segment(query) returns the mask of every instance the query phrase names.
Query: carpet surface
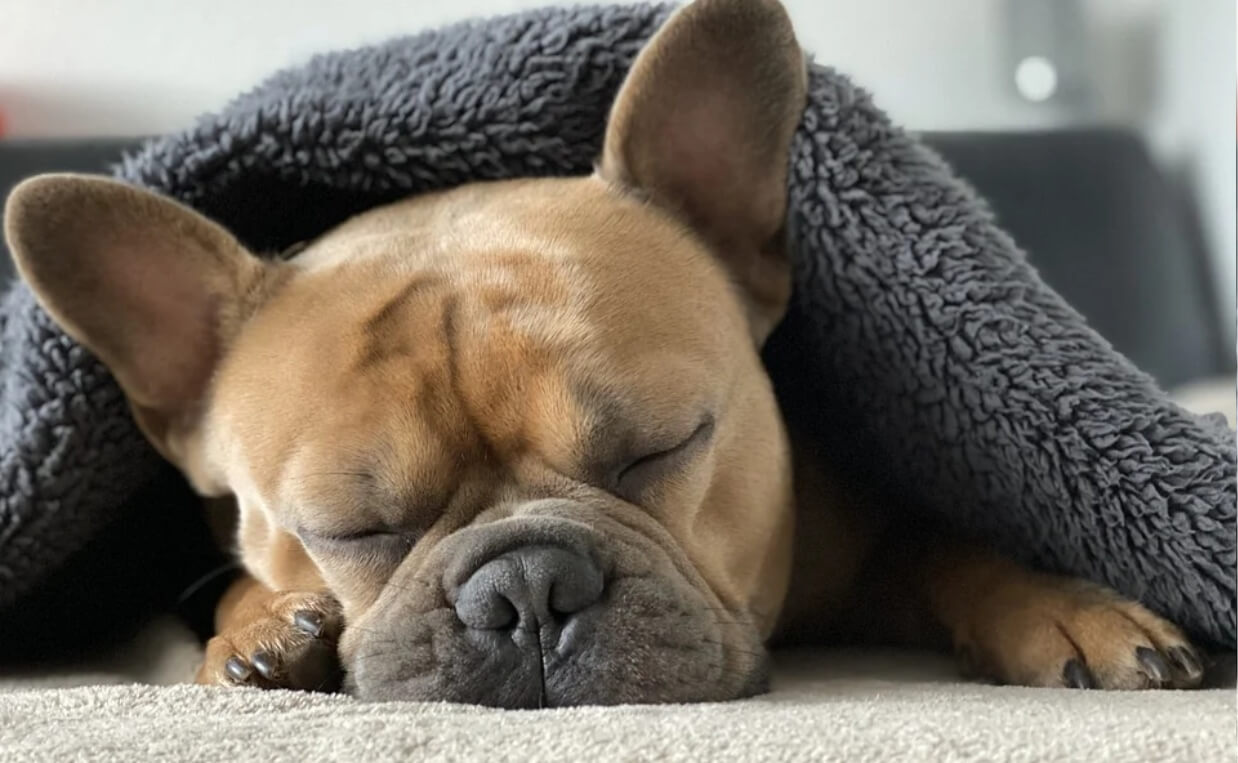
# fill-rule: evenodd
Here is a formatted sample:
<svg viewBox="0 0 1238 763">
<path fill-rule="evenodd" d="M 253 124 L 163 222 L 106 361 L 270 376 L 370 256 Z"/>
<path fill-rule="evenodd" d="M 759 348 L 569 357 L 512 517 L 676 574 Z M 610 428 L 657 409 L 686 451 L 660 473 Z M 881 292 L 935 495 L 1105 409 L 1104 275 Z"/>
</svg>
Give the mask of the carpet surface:
<svg viewBox="0 0 1238 763">
<path fill-rule="evenodd" d="M 149 630 L 122 655 L 59 672 L 0 678 L 0 760 L 7 761 L 328 761 L 585 761 L 589 760 L 730 761 L 1132 761 L 1232 761 L 1238 752 L 1235 693 L 1231 688 L 1188 692 L 1110 692 L 1009 688 L 959 683 L 949 660 L 902 652 L 808 651 L 777 655 L 772 693 L 748 700 L 718 704 L 511 711 L 434 703 L 367 704 L 339 696 L 133 683 L 177 681 L 192 672 L 199 651 L 187 634 L 166 623 Z"/>
</svg>

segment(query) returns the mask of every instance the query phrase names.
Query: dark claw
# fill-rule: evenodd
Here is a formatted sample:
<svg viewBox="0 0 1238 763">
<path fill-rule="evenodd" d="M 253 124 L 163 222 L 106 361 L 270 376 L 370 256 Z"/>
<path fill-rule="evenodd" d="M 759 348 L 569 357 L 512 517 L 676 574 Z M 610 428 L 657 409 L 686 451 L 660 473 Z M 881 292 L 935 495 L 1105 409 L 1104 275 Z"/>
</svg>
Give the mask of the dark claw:
<svg viewBox="0 0 1238 763">
<path fill-rule="evenodd" d="M 265 678 L 269 680 L 274 680 L 277 665 L 274 657 L 267 652 L 263 651 L 257 651 L 251 657 L 251 662 L 254 668 Z"/>
<path fill-rule="evenodd" d="M 252 672 L 251 668 L 244 660 L 237 656 L 233 656 L 228 659 L 225 664 L 225 670 L 228 675 L 236 681 L 243 682 L 249 678 Z"/>
<path fill-rule="evenodd" d="M 1203 668 L 1200 659 L 1191 647 L 1177 646 L 1168 649 L 1168 655 L 1172 663 L 1190 680 L 1196 680 L 1203 674 Z"/>
<path fill-rule="evenodd" d="M 1063 672 L 1063 679 L 1067 687 L 1081 689 L 1093 689 L 1097 688 L 1095 680 L 1091 673 L 1081 661 L 1077 659 L 1071 659 L 1065 665 Z"/>
<path fill-rule="evenodd" d="M 295 613 L 293 618 L 295 626 L 300 630 L 316 639 L 322 635 L 324 627 L 324 621 L 321 614 L 308 610 L 302 610 Z"/>
<path fill-rule="evenodd" d="M 1146 674 L 1157 684 L 1164 684 L 1170 681 L 1171 677 L 1170 669 L 1168 664 L 1159 652 L 1154 649 L 1140 646 L 1136 648 L 1135 653 L 1137 659 Z"/>
</svg>

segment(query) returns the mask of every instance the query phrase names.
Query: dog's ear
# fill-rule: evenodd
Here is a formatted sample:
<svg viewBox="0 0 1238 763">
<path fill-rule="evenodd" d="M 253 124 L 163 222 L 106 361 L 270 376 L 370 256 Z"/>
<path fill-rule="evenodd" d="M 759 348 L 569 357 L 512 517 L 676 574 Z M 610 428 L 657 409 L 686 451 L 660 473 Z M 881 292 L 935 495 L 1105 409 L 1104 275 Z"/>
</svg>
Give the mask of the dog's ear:
<svg viewBox="0 0 1238 763">
<path fill-rule="evenodd" d="M 255 307 L 269 268 L 248 252 L 227 231 L 196 212 L 170 199 L 103 177 L 58 174 L 33 177 L 16 186 L 5 206 L 5 234 L 19 271 L 46 310 L 64 330 L 108 366 L 126 394 L 141 427 L 166 458 L 183 465 L 213 370 L 245 315 Z"/>
<path fill-rule="evenodd" d="M 754 337 L 761 343 L 782 316 L 790 294 L 790 269 L 785 247 L 786 190 L 790 143 L 806 102 L 806 63 L 784 9 L 775 0 L 698 0 L 675 13 L 637 58 L 615 101 L 607 128 L 599 171 L 604 178 L 642 192 L 695 229 L 723 260 L 747 298 Z"/>
</svg>

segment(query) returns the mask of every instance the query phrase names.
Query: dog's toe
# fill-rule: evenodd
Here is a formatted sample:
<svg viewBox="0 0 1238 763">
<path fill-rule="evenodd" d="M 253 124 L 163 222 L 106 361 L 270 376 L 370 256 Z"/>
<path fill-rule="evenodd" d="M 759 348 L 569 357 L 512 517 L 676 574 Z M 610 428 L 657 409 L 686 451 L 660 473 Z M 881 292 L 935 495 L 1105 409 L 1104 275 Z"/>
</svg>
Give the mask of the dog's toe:
<svg viewBox="0 0 1238 763">
<path fill-rule="evenodd" d="M 208 642 L 205 659 L 197 677 L 197 682 L 207 684 L 322 691 L 335 691 L 339 686 L 341 675 L 336 647 L 342 626 L 338 604 L 329 597 L 316 594 L 289 593 L 273 598 L 259 618 L 238 629 L 219 634 Z"/>
<path fill-rule="evenodd" d="M 334 645 L 313 637 L 288 644 L 279 651 L 262 649 L 252 653 L 248 659 L 248 664 L 253 670 L 245 682 L 265 688 L 282 688 L 317 691 L 333 691 L 338 687 L 340 679 L 338 661 L 334 651 Z"/>
<path fill-rule="evenodd" d="M 1064 685 L 1069 688 L 1088 689 L 1097 688 L 1096 680 L 1087 667 L 1078 658 L 1070 658 L 1066 663 L 1062 677 Z"/>
<path fill-rule="evenodd" d="M 1192 684 L 1202 681 L 1204 674 L 1203 661 L 1191 646 L 1173 646 L 1168 649 L 1168 656 L 1174 672 L 1183 681 Z"/>
<path fill-rule="evenodd" d="M 244 683 L 250 679 L 253 673 L 253 669 L 249 663 L 239 656 L 233 655 L 228 658 L 225 662 L 224 669 L 227 676 L 234 681 L 238 683 Z"/>
<path fill-rule="evenodd" d="M 1204 679 L 1204 663 L 1179 629 L 1133 601 L 1126 600 L 1109 590 L 1076 581 L 1047 579 L 1045 585 L 985 603 L 963 633 L 957 634 L 956 652 L 974 656 L 964 667 L 1004 683 L 1080 689 L 1118 689 L 1195 688 Z"/>
<path fill-rule="evenodd" d="M 325 628 L 325 619 L 322 613 L 311 610 L 306 610 L 302 609 L 295 612 L 293 616 L 294 625 L 303 632 L 315 638 L 322 636 Z"/>
</svg>

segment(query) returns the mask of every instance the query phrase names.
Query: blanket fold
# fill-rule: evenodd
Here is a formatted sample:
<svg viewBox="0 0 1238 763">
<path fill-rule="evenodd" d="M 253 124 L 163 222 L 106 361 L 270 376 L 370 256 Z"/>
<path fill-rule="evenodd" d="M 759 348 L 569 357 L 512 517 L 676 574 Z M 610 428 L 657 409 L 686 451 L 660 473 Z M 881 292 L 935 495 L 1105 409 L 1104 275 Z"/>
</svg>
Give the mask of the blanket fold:
<svg viewBox="0 0 1238 763">
<path fill-rule="evenodd" d="M 1229 428 L 1182 411 L 1089 327 L 1039 276 L 983 204 L 935 154 L 890 122 L 865 93 L 835 71 L 812 64 L 809 100 L 791 156 L 789 227 L 795 264 L 795 293 L 789 314 L 765 354 L 785 409 L 802 426 L 906 497 L 909 510 L 928 512 L 1042 567 L 1106 582 L 1183 625 L 1197 638 L 1229 648 L 1235 645 L 1235 441 Z M 607 110 L 635 54 L 671 11 L 667 5 L 548 9 L 452 26 L 370 47 L 324 55 L 276 75 L 184 132 L 153 140 L 117 167 L 118 177 L 179 199 L 222 223 L 254 250 L 274 252 L 323 232 L 362 209 L 413 194 L 479 180 L 588 173 L 599 151 Z M 134 496 L 165 472 L 130 420 L 122 397 L 105 370 L 56 328 L 20 284 L 0 304 L 0 618 L 111 521 L 134 511 Z"/>
</svg>

